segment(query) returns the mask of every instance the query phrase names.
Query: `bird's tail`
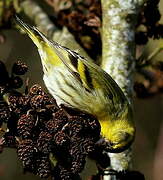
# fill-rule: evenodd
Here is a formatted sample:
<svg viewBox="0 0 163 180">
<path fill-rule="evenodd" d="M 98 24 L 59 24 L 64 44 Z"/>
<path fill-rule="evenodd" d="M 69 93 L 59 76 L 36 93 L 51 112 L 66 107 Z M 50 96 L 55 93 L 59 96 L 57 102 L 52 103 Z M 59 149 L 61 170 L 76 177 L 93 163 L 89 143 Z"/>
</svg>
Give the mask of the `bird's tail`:
<svg viewBox="0 0 163 180">
<path fill-rule="evenodd" d="M 15 16 L 15 20 L 16 22 L 20 27 L 23 31 L 25 31 L 36 45 L 39 49 L 41 45 L 41 42 L 44 42 L 45 44 L 45 36 L 36 28 L 29 25 L 25 23 L 16 15 Z"/>
<path fill-rule="evenodd" d="M 51 65 L 59 65 L 63 64 L 58 56 L 58 54 L 56 54 L 55 49 L 53 46 L 55 46 L 56 42 L 53 42 L 53 45 L 52 42 L 49 40 L 48 40 L 46 36 L 42 33 L 35 27 L 33 25 L 33 27 L 25 23 L 17 16 L 15 16 L 15 20 L 18 25 L 19 25 L 21 29 L 25 31 L 35 44 L 36 45 L 38 49 L 40 54 L 43 67 L 47 66 L 48 62 Z M 47 70 L 47 67 L 46 68 Z"/>
</svg>

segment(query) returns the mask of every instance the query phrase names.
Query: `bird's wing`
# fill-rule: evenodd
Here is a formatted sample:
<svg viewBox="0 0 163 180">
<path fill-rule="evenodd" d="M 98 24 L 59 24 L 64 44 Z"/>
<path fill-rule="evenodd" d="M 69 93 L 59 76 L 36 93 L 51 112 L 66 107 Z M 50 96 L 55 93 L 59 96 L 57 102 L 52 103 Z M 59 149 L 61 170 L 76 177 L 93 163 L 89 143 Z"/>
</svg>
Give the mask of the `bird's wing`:
<svg viewBox="0 0 163 180">
<path fill-rule="evenodd" d="M 49 64 L 56 66 L 61 66 L 65 65 L 70 72 L 73 76 L 75 78 L 79 81 L 84 88 L 90 92 L 93 90 L 98 91 L 96 90 L 100 91 L 109 103 L 112 103 L 112 107 L 116 108 L 113 110 L 119 109 L 123 110 L 124 105 L 126 106 L 127 99 L 121 89 L 111 77 L 111 76 L 94 63 L 89 60 L 89 61 L 84 58 L 77 53 L 67 48 L 62 46 L 55 42 L 50 40 L 36 28 L 30 26 L 26 24 L 21 20 L 17 17 L 16 18 L 17 22 L 23 30 L 25 30 L 30 37 L 39 49 L 42 49 L 42 51 L 45 55 L 44 61 L 48 61 L 44 64 L 50 63 Z M 118 111 L 117 114 L 119 114 Z"/>
<path fill-rule="evenodd" d="M 26 32 L 38 48 L 43 62 L 44 67 L 45 66 L 49 63 L 52 66 L 61 66 L 65 65 L 69 71 L 73 76 L 75 78 L 88 90 L 90 88 L 88 82 L 87 84 L 86 78 L 89 79 L 85 75 L 85 73 L 88 74 L 87 67 L 81 62 L 83 61 L 78 60 L 78 54 L 72 51 L 67 48 L 62 46 L 55 42 L 50 41 L 48 38 L 35 27 L 33 27 L 25 23 L 24 23 L 17 15 L 15 19 L 17 23 L 25 32 Z"/>
<path fill-rule="evenodd" d="M 106 103 L 107 102 L 109 103 L 108 104 L 114 113 L 115 114 L 120 115 L 124 110 L 128 104 L 128 101 L 124 94 L 120 88 L 117 84 L 111 77 L 110 75 L 103 70 L 97 65 L 91 61 L 86 59 L 75 52 L 58 44 L 52 42 L 53 46 L 53 48 L 56 53 L 61 59 L 66 66 L 70 71 L 73 74 L 77 77 L 82 84 L 83 87 L 90 92 L 100 92 L 100 97 L 104 98 Z M 103 100 L 100 101 L 103 102 Z"/>
<path fill-rule="evenodd" d="M 46 58 L 43 58 L 43 61 L 45 61 L 45 63 L 50 63 L 55 66 L 59 66 L 64 64 L 62 62 L 61 60 L 51 47 L 49 47 L 49 41 L 43 33 L 42 33 L 35 27 L 25 23 L 17 16 L 15 16 L 15 20 L 16 22 L 22 30 L 28 34 L 28 35 L 32 40 L 37 47 L 40 52 L 44 53 L 44 56 L 46 56 Z M 43 56 L 43 55 L 39 54 L 42 56 Z"/>
</svg>

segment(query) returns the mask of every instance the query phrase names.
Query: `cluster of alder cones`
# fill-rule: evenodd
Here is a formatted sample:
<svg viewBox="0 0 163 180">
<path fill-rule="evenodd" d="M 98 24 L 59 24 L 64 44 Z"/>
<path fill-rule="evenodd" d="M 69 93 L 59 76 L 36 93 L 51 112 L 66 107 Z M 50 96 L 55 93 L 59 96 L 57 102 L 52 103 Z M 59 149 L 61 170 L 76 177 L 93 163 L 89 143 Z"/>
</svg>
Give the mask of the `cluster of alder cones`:
<svg viewBox="0 0 163 180">
<path fill-rule="evenodd" d="M 55 180 L 73 180 L 81 179 L 79 174 L 84 168 L 87 156 L 88 157 L 95 160 L 99 168 L 98 174 L 88 178 L 91 180 L 100 180 L 103 175 L 103 169 L 109 166 L 110 160 L 105 151 L 108 148 L 103 144 L 99 144 L 95 143 L 100 139 L 100 125 L 98 121 L 94 116 L 63 106 L 57 106 L 55 99 L 42 90 L 41 86 L 36 84 L 29 88 L 26 85 L 23 93 L 17 90 L 24 84 L 21 76 L 26 73 L 28 69 L 27 65 L 19 61 L 13 64 L 11 73 L 9 74 L 3 62 L 0 60 L 0 150 L 2 154 L 5 147 L 16 148 L 18 156 L 22 163 L 24 170 L 40 176 L 42 178 L 46 178 L 50 177 Z M 144 180 L 144 176 L 140 173 L 136 171 L 132 171 L 118 172 L 114 171 L 113 174 L 116 175 L 119 180 L 137 178 Z"/>
</svg>

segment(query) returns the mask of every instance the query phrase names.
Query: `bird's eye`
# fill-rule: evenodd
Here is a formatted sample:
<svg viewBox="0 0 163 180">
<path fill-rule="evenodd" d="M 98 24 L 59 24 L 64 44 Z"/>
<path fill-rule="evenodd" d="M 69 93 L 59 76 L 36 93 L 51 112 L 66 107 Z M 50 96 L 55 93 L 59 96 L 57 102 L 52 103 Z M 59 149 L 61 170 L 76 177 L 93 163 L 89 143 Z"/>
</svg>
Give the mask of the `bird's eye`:
<svg viewBox="0 0 163 180">
<path fill-rule="evenodd" d="M 130 146 L 130 145 L 132 142 L 131 135 L 128 133 L 121 131 L 122 132 L 118 132 L 117 135 L 116 133 L 117 137 L 116 141 L 108 141 L 108 145 L 107 147 L 108 151 L 113 152 L 121 152 L 129 146 Z"/>
<path fill-rule="evenodd" d="M 122 137 L 120 142 L 119 143 L 126 141 L 126 142 L 130 139 L 131 135 L 129 133 L 123 132 L 124 133 L 120 136 Z"/>
<path fill-rule="evenodd" d="M 131 135 L 129 133 L 121 131 L 122 132 L 118 132 L 118 141 L 113 143 L 115 144 L 114 145 L 120 144 L 126 142 L 128 142 L 129 138 L 130 140 Z"/>
</svg>

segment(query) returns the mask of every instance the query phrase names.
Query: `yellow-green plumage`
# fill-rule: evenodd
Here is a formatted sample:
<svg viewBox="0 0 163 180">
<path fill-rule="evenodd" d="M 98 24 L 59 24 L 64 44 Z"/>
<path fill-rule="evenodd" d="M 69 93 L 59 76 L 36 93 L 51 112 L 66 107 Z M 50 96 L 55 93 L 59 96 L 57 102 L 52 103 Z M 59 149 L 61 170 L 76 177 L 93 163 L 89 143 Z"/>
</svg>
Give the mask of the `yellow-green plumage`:
<svg viewBox="0 0 163 180">
<path fill-rule="evenodd" d="M 104 71 L 98 66 L 92 62 L 87 60 L 79 55 L 75 52 L 58 44 L 58 43 L 48 40 L 45 36 L 34 27 L 31 27 L 23 22 L 18 18 L 16 18 L 18 23 L 27 33 L 36 45 L 38 49 L 40 55 L 44 73 L 44 77 L 43 78 L 46 86 L 52 96 L 56 99 L 59 104 L 63 103 L 67 105 L 87 112 L 96 116 L 99 121 L 101 125 L 101 132 L 102 136 L 106 138 L 110 144 L 110 149 L 114 151 L 121 151 L 127 147 L 132 142 L 134 138 L 135 130 L 134 124 L 132 120 L 131 109 L 130 105 L 127 99 L 119 87 L 111 77 Z"/>
</svg>

